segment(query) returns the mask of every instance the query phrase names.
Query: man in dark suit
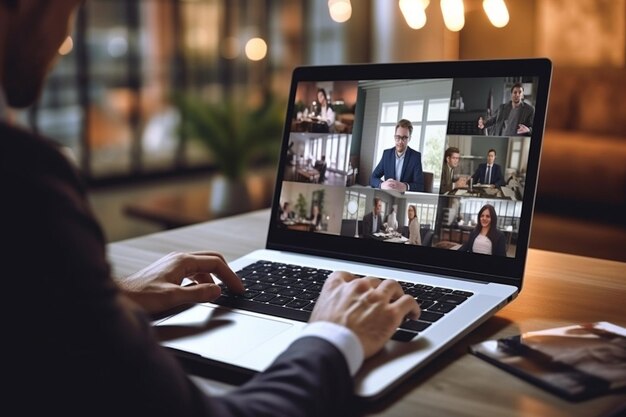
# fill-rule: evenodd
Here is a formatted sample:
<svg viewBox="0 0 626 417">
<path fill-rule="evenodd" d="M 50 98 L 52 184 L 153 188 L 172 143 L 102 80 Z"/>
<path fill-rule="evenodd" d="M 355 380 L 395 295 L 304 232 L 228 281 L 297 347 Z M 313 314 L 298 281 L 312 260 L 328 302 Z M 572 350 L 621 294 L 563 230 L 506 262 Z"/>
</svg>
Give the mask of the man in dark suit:
<svg viewBox="0 0 626 417">
<path fill-rule="evenodd" d="M 461 188 L 466 186 L 467 176 L 460 175 L 460 169 L 459 165 L 460 159 L 460 150 L 456 147 L 450 147 L 445 151 L 444 158 L 444 162 L 442 168 L 442 177 L 440 189 L 440 193 L 444 193 L 449 192 L 457 188 Z"/>
<path fill-rule="evenodd" d="M 503 173 L 500 165 L 494 163 L 496 158 L 496 151 L 493 149 L 489 149 L 487 156 L 487 163 L 481 163 L 473 175 L 472 178 L 475 184 L 479 183 L 482 184 L 496 186 L 501 186 L 505 185 Z"/>
<path fill-rule="evenodd" d="M 497 136 L 531 136 L 535 110 L 533 106 L 524 102 L 523 84 L 517 83 L 511 87 L 511 100 L 507 103 L 500 105 L 493 116 L 485 120 L 481 116 L 478 121 L 478 129 L 490 128 L 490 135 Z"/>
<path fill-rule="evenodd" d="M 396 147 L 385 150 L 381 159 L 376 167 L 373 171 L 370 180 L 370 185 L 375 188 L 390 189 L 401 192 L 410 191 L 415 191 L 420 192 L 424 191 L 424 182 L 420 152 L 411 149 L 408 145 L 411 138 L 413 127 L 409 120 L 403 119 L 396 124 L 394 139 Z"/>
<path fill-rule="evenodd" d="M 220 254 L 210 251 L 170 254 L 130 276 L 116 279 L 106 259 L 106 239 L 91 209 L 84 184 L 74 166 L 51 140 L 0 120 L 0 172 L 6 197 L 2 205 L 3 276 L 12 277 L 3 286 L 5 311 L 20 311 L 20 320 L 8 320 L 2 331 L 20 343 L 8 343 L 4 352 L 12 361 L 3 368 L 3 377 L 10 382 L 3 398 L 4 409 L 19 409 L 22 415 L 159 416 L 257 416 L 261 415 L 318 416 L 341 416 L 355 414 L 353 377 L 364 360 L 381 350 L 407 314 L 417 319 L 419 305 L 394 280 L 360 279 L 341 271 L 328 276 L 306 329 L 265 371 L 224 395 L 209 396 L 188 377 L 172 354 L 161 346 L 151 325 L 151 316 L 185 304 L 212 301 L 222 293 L 212 276 L 218 277 L 233 293 L 242 293 L 245 287 Z M 11 107 L 27 107 L 36 101 L 47 72 L 71 28 L 71 16 L 82 0 L 0 0 L 0 93 Z M 24 392 L 32 392 L 36 380 L 36 401 L 24 401 Z M 184 276 L 194 279 L 195 285 L 181 286 Z"/>
<path fill-rule="evenodd" d="M 382 212 L 382 201 L 378 198 L 374 198 L 372 211 L 363 217 L 363 224 L 362 237 L 368 238 L 372 238 L 374 233 L 382 232 L 386 231 L 383 225 Z"/>
</svg>

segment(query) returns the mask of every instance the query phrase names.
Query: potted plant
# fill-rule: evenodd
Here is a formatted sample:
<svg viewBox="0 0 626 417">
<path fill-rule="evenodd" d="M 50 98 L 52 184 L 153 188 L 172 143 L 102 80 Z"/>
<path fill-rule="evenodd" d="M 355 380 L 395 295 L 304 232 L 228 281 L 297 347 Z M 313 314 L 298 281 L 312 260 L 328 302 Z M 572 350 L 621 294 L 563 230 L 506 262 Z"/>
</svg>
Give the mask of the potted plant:
<svg viewBox="0 0 626 417">
<path fill-rule="evenodd" d="M 175 100 L 181 112 L 181 134 L 204 145 L 210 152 L 212 160 L 219 172 L 213 181 L 211 209 L 218 211 L 234 213 L 238 211 L 245 211 L 249 192 L 247 188 L 246 179 L 251 168 L 276 164 L 278 160 L 283 128 L 285 106 L 270 97 L 262 106 L 252 107 L 234 100 L 228 100 L 217 103 L 207 103 L 194 95 L 178 96 Z"/>
</svg>

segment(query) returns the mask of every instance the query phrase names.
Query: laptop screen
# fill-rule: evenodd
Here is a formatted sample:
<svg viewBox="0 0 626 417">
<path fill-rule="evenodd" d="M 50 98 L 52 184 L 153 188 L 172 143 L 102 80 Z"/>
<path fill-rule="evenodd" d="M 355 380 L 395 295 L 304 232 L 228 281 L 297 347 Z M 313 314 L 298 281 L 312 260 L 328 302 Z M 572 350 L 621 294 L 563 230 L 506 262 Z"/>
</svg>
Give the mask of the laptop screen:
<svg viewBox="0 0 626 417">
<path fill-rule="evenodd" d="M 506 283 L 521 282 L 527 250 L 537 179 L 551 68 L 549 61 L 542 59 L 304 67 L 294 70 L 267 247 L 403 268 Z"/>
</svg>

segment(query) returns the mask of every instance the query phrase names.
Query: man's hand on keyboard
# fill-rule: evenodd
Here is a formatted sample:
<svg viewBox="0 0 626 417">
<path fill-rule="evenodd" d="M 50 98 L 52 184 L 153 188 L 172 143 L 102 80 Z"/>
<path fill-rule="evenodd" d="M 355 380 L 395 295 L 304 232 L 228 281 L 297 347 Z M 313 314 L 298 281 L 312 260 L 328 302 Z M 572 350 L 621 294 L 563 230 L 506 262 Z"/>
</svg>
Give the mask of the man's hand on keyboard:
<svg viewBox="0 0 626 417">
<path fill-rule="evenodd" d="M 404 293 L 400 285 L 394 280 L 380 280 L 372 277 L 358 278 L 347 272 L 338 271 L 331 274 L 325 283 L 319 298 L 311 315 L 310 321 L 327 321 L 346 326 L 355 333 L 361 342 L 366 358 L 371 357 L 381 349 L 394 333 L 405 317 L 417 319 L 420 313 L 420 309 L 414 298 Z"/>
<path fill-rule="evenodd" d="M 159 313 L 184 304 L 211 301 L 220 296 L 222 290 L 215 284 L 211 274 L 213 274 L 226 284 L 230 292 L 237 294 L 244 292 L 244 286 L 238 277 L 229 267 L 221 254 L 213 252 L 196 252 L 192 253 L 171 253 L 132 275 L 117 281 L 124 294 L 141 306 L 149 313 Z M 184 278 L 189 278 L 194 285 L 180 286 Z"/>
</svg>

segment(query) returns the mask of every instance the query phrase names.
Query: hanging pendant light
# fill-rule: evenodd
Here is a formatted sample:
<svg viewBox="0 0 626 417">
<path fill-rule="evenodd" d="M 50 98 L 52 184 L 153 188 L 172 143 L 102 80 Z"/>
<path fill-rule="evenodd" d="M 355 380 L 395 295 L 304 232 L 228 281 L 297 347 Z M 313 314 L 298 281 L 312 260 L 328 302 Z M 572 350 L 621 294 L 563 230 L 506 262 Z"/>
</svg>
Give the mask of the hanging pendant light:
<svg viewBox="0 0 626 417">
<path fill-rule="evenodd" d="M 406 21 L 409 26 L 413 29 L 421 29 L 426 24 L 427 20 L 425 12 L 426 6 L 427 8 L 431 0 L 399 0 L 399 6 Z"/>
</svg>

